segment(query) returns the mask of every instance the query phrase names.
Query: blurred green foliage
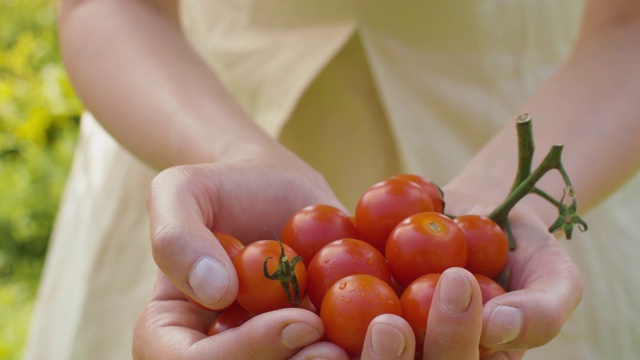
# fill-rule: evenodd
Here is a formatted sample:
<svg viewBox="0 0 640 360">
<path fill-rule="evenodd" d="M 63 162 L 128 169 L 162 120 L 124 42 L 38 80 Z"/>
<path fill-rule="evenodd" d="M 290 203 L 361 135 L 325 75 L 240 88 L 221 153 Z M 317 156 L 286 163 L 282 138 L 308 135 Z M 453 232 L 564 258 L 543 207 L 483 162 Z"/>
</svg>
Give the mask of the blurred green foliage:
<svg viewBox="0 0 640 360">
<path fill-rule="evenodd" d="M 81 105 L 74 93 L 60 60 L 57 27 L 57 0 L 0 0 L 0 359 L 18 359 L 24 342 L 30 313 L 59 200 L 69 168 L 77 134 Z"/>
</svg>

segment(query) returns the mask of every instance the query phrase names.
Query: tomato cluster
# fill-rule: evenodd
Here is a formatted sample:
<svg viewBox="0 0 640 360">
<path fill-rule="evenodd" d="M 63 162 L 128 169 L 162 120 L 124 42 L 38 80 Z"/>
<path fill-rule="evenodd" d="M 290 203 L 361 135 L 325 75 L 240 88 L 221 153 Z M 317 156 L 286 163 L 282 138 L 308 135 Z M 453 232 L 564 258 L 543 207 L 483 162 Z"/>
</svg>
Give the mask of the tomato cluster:
<svg viewBox="0 0 640 360">
<path fill-rule="evenodd" d="M 449 267 L 464 267 L 474 274 L 480 285 L 484 302 L 505 292 L 494 280 L 504 269 L 509 251 L 507 238 L 501 228 L 489 218 L 478 215 L 449 216 L 444 214 L 443 193 L 434 183 L 420 176 L 405 174 L 391 177 L 368 188 L 359 199 L 353 218 L 333 206 L 316 205 L 303 208 L 293 215 L 286 224 L 278 240 L 265 240 L 252 243 L 231 255 L 239 280 L 239 292 L 235 306 L 222 312 L 212 325 L 212 329 L 224 329 L 235 326 L 253 315 L 285 307 L 304 306 L 319 313 L 324 324 L 326 338 L 354 354 L 361 353 L 368 325 L 374 317 L 386 313 L 403 316 L 413 328 L 419 352 L 423 343 L 431 301 L 441 273 Z M 241 318 L 235 324 L 226 317 Z M 305 293 L 309 301 L 305 306 L 303 300 Z M 232 311 L 236 316 L 225 316 Z"/>
</svg>

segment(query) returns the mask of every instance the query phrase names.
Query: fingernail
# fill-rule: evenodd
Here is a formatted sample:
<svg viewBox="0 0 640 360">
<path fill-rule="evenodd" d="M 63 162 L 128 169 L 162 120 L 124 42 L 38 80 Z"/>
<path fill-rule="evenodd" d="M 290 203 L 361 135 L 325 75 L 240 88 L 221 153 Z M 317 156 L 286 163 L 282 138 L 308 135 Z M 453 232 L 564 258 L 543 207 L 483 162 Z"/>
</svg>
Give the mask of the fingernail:
<svg viewBox="0 0 640 360">
<path fill-rule="evenodd" d="M 376 324 L 372 329 L 372 350 L 378 358 L 387 359 L 393 359 L 398 357 L 403 353 L 405 346 L 405 338 L 401 332 L 393 327 L 382 323 L 380 324 Z"/>
<path fill-rule="evenodd" d="M 514 340 L 520 333 L 523 321 L 523 317 L 520 309 L 514 307 L 501 305 L 496 307 L 492 312 L 489 318 L 485 332 L 483 345 L 487 346 L 496 345 L 500 345 Z"/>
<path fill-rule="evenodd" d="M 199 300 L 203 301 L 208 304 L 215 303 L 220 300 L 225 293 L 229 285 L 229 277 L 225 268 L 218 262 L 210 258 L 204 257 L 198 261 L 192 270 L 188 280 L 190 285 L 196 294 Z"/>
<path fill-rule="evenodd" d="M 440 281 L 441 282 L 439 295 L 441 304 L 448 313 L 455 315 L 465 312 L 469 306 L 471 300 L 472 292 L 471 284 L 466 277 L 451 271 L 445 271 L 442 275 Z"/>
<path fill-rule="evenodd" d="M 306 323 L 292 323 L 283 328 L 280 334 L 282 342 L 287 349 L 296 349 L 310 344 L 320 339 L 321 335 L 320 331 L 314 327 Z"/>
</svg>

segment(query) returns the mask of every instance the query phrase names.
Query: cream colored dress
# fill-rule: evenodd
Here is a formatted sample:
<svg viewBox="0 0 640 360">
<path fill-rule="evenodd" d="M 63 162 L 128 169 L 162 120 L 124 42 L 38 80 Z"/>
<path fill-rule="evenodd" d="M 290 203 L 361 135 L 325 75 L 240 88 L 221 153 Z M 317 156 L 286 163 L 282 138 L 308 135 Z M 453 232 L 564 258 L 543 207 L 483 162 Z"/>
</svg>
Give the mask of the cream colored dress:
<svg viewBox="0 0 640 360">
<path fill-rule="evenodd" d="M 193 45 L 259 124 L 323 173 L 350 209 L 362 191 L 376 181 L 401 171 L 419 173 L 444 185 L 505 122 L 512 121 L 520 105 L 556 69 L 575 37 L 582 6 L 580 0 L 494 1 L 254 0 L 185 0 L 182 6 L 185 32 Z M 144 196 L 153 172 L 122 149 L 88 114 L 82 119 L 80 140 L 46 264 L 27 351 L 27 359 L 129 359 L 133 323 L 150 292 L 156 269 L 151 256 Z M 527 359 L 634 359 L 640 351 L 640 268 L 639 253 L 640 175 L 600 206 L 585 216 L 592 229 L 565 243 L 587 282 L 583 301 L 556 339 L 542 348 L 528 352 Z"/>
</svg>

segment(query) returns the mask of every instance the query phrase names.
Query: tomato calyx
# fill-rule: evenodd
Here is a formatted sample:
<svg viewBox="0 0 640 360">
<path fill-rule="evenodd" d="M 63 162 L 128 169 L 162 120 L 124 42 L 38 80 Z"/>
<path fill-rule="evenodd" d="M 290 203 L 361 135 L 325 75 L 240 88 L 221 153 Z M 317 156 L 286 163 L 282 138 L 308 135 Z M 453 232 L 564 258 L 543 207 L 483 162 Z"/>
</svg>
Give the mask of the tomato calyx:
<svg viewBox="0 0 640 360">
<path fill-rule="evenodd" d="M 439 232 L 443 229 L 442 228 L 438 223 L 434 221 L 431 221 L 426 224 L 429 229 L 434 232 Z"/>
<path fill-rule="evenodd" d="M 285 251 L 280 238 L 276 235 L 277 240 L 280 246 L 281 251 L 278 262 L 279 262 L 278 267 L 272 274 L 269 274 L 267 264 L 272 257 L 270 256 L 265 259 L 263 266 L 263 272 L 265 277 L 271 280 L 275 280 L 279 281 L 283 288 L 290 304 L 296 306 L 300 303 L 301 297 L 299 285 L 295 270 L 295 266 L 304 259 L 300 256 L 296 256 L 291 260 L 286 256 Z M 293 288 L 293 296 L 291 292 L 291 285 Z"/>
</svg>

